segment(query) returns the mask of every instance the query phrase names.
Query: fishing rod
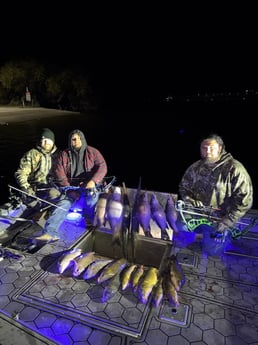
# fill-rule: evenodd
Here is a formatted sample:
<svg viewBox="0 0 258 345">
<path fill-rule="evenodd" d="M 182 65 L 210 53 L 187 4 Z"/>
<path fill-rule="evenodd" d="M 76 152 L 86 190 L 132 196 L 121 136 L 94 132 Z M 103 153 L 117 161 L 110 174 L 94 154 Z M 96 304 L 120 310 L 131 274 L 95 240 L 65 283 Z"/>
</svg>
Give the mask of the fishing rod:
<svg viewBox="0 0 258 345">
<path fill-rule="evenodd" d="M 20 217 L 11 216 L 7 215 L 0 215 L 0 219 L 7 219 L 13 221 L 13 220 L 17 221 L 26 222 L 31 222 L 33 225 L 35 222 L 33 220 Z"/>
<path fill-rule="evenodd" d="M 33 195 L 22 190 L 18 188 L 11 185 L 8 185 L 9 188 L 15 190 L 28 196 L 44 203 L 48 204 L 48 206 L 43 209 L 41 209 L 41 211 L 45 210 L 50 207 L 52 206 L 62 210 L 64 211 L 68 211 L 67 210 L 51 202 L 41 198 L 35 195 Z M 112 177 L 107 177 L 103 179 L 111 179 L 111 180 L 107 185 L 103 186 L 101 186 L 101 191 L 105 191 L 106 190 L 112 186 L 116 180 L 116 177 L 114 176 L 110 176 Z M 66 190 L 84 190 L 85 192 L 85 188 L 79 187 L 68 186 L 66 187 L 62 187 L 59 189 Z M 88 189 L 89 194 L 93 192 L 94 192 L 93 189 Z M 43 189 L 38 189 L 41 190 L 47 190 L 50 188 L 41 188 Z M 98 188 L 99 187 L 95 188 L 98 189 Z"/>
<path fill-rule="evenodd" d="M 39 197 L 26 192 L 20 189 L 10 185 L 7 186 L 12 189 L 13 189 L 30 197 L 42 202 L 46 203 L 51 206 L 53 206 L 60 209 L 64 211 L 68 211 L 67 210 L 51 202 L 46 200 Z"/>
</svg>

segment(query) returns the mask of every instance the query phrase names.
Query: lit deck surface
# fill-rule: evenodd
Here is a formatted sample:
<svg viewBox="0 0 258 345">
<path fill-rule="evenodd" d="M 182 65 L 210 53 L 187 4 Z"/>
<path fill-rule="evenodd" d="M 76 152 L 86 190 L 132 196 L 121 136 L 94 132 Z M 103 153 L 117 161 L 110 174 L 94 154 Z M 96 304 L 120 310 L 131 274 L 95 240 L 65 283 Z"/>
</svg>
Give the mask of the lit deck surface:
<svg viewBox="0 0 258 345">
<path fill-rule="evenodd" d="M 182 236 L 173 248 L 185 274 L 187 280 L 179 293 L 180 305 L 176 308 L 169 304 L 165 297 L 158 309 L 152 306 L 151 299 L 146 305 L 140 302 L 137 295 L 129 287 L 124 291 L 119 290 L 108 302 L 102 303 L 101 298 L 105 283 L 97 284 L 95 278 L 88 281 L 73 277 L 69 269 L 62 274 L 57 271 L 57 259 L 67 249 L 84 241 L 86 231 L 83 224 L 74 224 L 70 222 L 64 222 L 62 231 L 63 235 L 60 241 L 46 245 L 34 253 L 24 253 L 20 259 L 6 258 L 0 262 L 0 329 L 0 344 L 70 344 L 76 345 L 83 344 L 120 345 L 144 344 L 149 345 L 164 344 L 237 345 L 258 344 L 258 233 L 256 228 L 252 229 L 243 237 L 232 242 L 221 257 L 208 257 L 202 254 L 200 243 L 190 243 Z M 24 235 L 40 231 L 40 226 L 23 223 Z"/>
</svg>

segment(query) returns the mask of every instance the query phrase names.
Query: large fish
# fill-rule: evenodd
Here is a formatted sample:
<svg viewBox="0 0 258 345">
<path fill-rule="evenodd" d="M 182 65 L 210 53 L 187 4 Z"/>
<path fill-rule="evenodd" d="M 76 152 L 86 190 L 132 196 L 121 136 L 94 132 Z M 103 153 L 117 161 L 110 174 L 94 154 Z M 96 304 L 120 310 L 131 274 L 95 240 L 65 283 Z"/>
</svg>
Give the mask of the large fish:
<svg viewBox="0 0 258 345">
<path fill-rule="evenodd" d="M 130 228 L 131 218 L 131 211 L 130 202 L 127 189 L 124 183 L 122 185 L 123 205 L 123 222 L 124 226 L 128 229 Z"/>
<path fill-rule="evenodd" d="M 141 178 L 140 176 L 138 187 L 134 197 L 133 207 L 132 212 L 132 219 L 131 230 L 132 232 L 137 233 L 139 232 L 139 223 L 137 215 L 137 212 L 139 200 L 141 193 Z"/>
<path fill-rule="evenodd" d="M 96 205 L 94 218 L 93 223 L 93 225 L 99 228 L 105 225 L 105 218 L 107 201 L 109 196 L 109 192 L 105 192 L 100 194 L 98 201 Z"/>
<path fill-rule="evenodd" d="M 149 267 L 145 275 L 141 281 L 138 287 L 138 292 L 140 299 L 142 303 L 146 304 L 151 293 L 158 281 L 158 269 L 154 267 Z"/>
<path fill-rule="evenodd" d="M 136 212 L 136 217 L 139 224 L 142 228 L 146 237 L 152 237 L 151 232 L 150 222 L 151 220 L 151 210 L 150 203 L 148 199 L 148 193 L 145 191 L 140 194 L 138 198 Z"/>
<path fill-rule="evenodd" d="M 158 307 L 160 304 L 163 298 L 164 293 L 163 292 L 163 276 L 160 276 L 156 285 L 153 291 L 153 303 L 155 307 Z"/>
<path fill-rule="evenodd" d="M 127 190 L 127 189 L 124 182 L 122 185 L 123 205 L 122 223 L 121 230 L 121 240 L 123 256 L 128 259 L 128 240 L 131 223 L 131 210 L 129 198 Z"/>
<path fill-rule="evenodd" d="M 166 272 L 163 276 L 163 291 L 166 296 L 171 304 L 177 307 L 178 305 L 179 307 L 179 298 L 178 293 L 175 287 L 170 278 L 170 275 Z"/>
<path fill-rule="evenodd" d="M 72 260 L 74 264 L 73 275 L 74 277 L 78 277 L 89 265 L 92 262 L 98 258 L 98 256 L 96 256 L 95 252 L 86 252 L 77 257 Z"/>
<path fill-rule="evenodd" d="M 130 279 L 134 270 L 136 269 L 137 265 L 138 264 L 131 264 L 123 270 L 121 278 L 121 289 L 124 290 L 128 287 L 130 283 Z"/>
<path fill-rule="evenodd" d="M 102 302 L 105 302 L 112 298 L 116 293 L 119 289 L 121 283 L 120 280 L 120 272 L 118 272 L 107 282 L 109 283 L 105 286 L 102 297 Z"/>
<path fill-rule="evenodd" d="M 122 199 L 121 188 L 116 186 L 114 190 L 111 194 L 108 199 L 106 207 L 106 218 L 108 221 L 110 225 L 110 227 L 112 231 L 112 244 L 116 244 L 121 245 L 122 243 L 122 231 L 123 209 L 123 203 Z"/>
<path fill-rule="evenodd" d="M 134 199 L 132 211 L 132 218 L 131 225 L 129 233 L 129 238 L 131 242 L 132 250 L 132 261 L 135 261 L 136 259 L 136 243 L 138 238 L 139 228 L 139 223 L 137 217 L 137 210 L 139 198 L 141 190 L 141 178 L 140 176 L 138 186 Z"/>
<path fill-rule="evenodd" d="M 170 240 L 169 236 L 166 230 L 168 228 L 167 223 L 166 215 L 164 210 L 162 206 L 158 200 L 156 194 L 154 193 L 153 192 L 151 198 L 150 203 L 151 211 L 151 215 L 153 219 L 159 227 L 161 231 L 161 239 L 166 240 Z"/>
<path fill-rule="evenodd" d="M 107 259 L 102 258 L 104 259 L 100 259 L 96 260 L 89 264 L 89 265 L 86 269 L 83 274 L 83 279 L 85 280 L 93 278 L 100 272 L 102 268 L 103 268 L 108 264 L 114 260 L 112 259 L 105 258 Z"/>
<path fill-rule="evenodd" d="M 81 255 L 82 251 L 80 248 L 75 248 L 71 250 L 64 253 L 59 259 L 57 263 L 58 268 L 58 272 L 61 274 L 62 273 L 72 264 L 72 260 L 80 255 Z"/>
<path fill-rule="evenodd" d="M 97 279 L 97 283 L 101 283 L 111 278 L 116 274 L 121 272 L 125 267 L 127 265 L 127 261 L 125 258 L 122 258 L 114 260 L 106 266 L 104 268 L 101 272 Z"/>
<path fill-rule="evenodd" d="M 175 255 L 172 255 L 166 258 L 166 266 L 165 270 L 169 276 L 172 283 L 175 287 L 176 291 L 178 291 L 181 289 L 185 282 L 185 276 L 181 266 L 177 259 Z"/>
<path fill-rule="evenodd" d="M 131 282 L 133 292 L 136 292 L 138 288 L 139 283 L 141 279 L 144 274 L 144 267 L 143 265 L 139 265 L 134 271 L 132 275 Z"/>
<path fill-rule="evenodd" d="M 167 222 L 171 229 L 178 233 L 178 229 L 176 225 L 176 220 L 177 222 L 178 215 L 177 211 L 175 207 L 175 203 L 173 198 L 172 195 L 169 194 L 165 207 L 165 211 Z"/>
</svg>

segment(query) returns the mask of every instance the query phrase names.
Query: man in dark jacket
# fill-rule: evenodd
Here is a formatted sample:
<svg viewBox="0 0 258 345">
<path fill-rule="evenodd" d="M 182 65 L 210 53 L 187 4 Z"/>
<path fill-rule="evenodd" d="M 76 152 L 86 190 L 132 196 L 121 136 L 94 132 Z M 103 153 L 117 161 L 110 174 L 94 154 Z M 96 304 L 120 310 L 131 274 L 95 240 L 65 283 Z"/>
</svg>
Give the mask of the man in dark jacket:
<svg viewBox="0 0 258 345">
<path fill-rule="evenodd" d="M 199 234 L 195 238 L 204 238 L 204 241 L 209 241 L 211 234 L 219 239 L 223 242 L 225 238 L 236 225 L 240 218 L 244 216 L 248 210 L 252 207 L 253 199 L 253 188 L 251 179 L 243 164 L 238 161 L 229 153 L 225 151 L 224 143 L 221 137 L 215 134 L 213 134 L 201 141 L 200 149 L 201 159 L 193 163 L 185 172 L 179 186 L 179 198 L 192 207 L 198 209 L 197 212 L 200 213 L 206 209 L 215 221 L 212 227 L 208 225 L 198 225 L 194 231 Z M 185 225 L 180 229 L 188 230 Z"/>
<path fill-rule="evenodd" d="M 105 160 L 100 152 L 95 148 L 88 145 L 87 144 L 84 133 L 77 129 L 69 133 L 68 144 L 68 148 L 61 152 L 57 160 L 55 168 L 55 180 L 58 186 L 65 191 L 64 197 L 57 203 L 57 207 L 47 221 L 43 230 L 43 234 L 35 239 L 37 241 L 47 241 L 47 242 L 58 239 L 60 237 L 58 231 L 59 227 L 65 218 L 73 202 L 80 199 L 81 196 L 85 197 L 86 207 L 89 216 L 92 222 L 93 221 L 94 213 L 94 209 L 98 199 L 99 193 L 97 187 L 101 185 L 104 178 L 107 173 L 107 166 Z"/>
</svg>

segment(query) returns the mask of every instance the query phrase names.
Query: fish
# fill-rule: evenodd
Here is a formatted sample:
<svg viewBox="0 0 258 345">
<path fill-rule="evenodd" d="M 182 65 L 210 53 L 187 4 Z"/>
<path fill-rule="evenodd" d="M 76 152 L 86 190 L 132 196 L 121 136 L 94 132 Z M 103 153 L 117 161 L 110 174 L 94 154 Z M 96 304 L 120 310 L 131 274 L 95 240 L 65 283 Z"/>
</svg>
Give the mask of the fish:
<svg viewBox="0 0 258 345">
<path fill-rule="evenodd" d="M 129 198 L 125 183 L 122 184 L 123 202 L 123 211 L 122 218 L 121 235 L 122 249 L 123 255 L 126 259 L 128 256 L 128 249 L 127 251 L 128 245 L 128 240 L 131 222 L 131 210 Z"/>
<path fill-rule="evenodd" d="M 125 258 L 122 258 L 114 260 L 105 267 L 104 268 L 101 272 L 97 279 L 97 282 L 98 284 L 103 282 L 111 278 L 116 274 L 120 272 L 124 269 L 127 264 L 127 260 Z"/>
<path fill-rule="evenodd" d="M 172 283 L 175 287 L 176 291 L 179 291 L 183 286 L 185 282 L 185 276 L 181 266 L 178 261 L 175 255 L 172 255 L 166 258 L 166 266 L 165 271 L 169 276 Z"/>
<path fill-rule="evenodd" d="M 179 298 L 178 293 L 175 287 L 170 278 L 170 275 L 166 272 L 163 276 L 163 285 L 162 283 L 164 293 L 165 295 L 168 299 L 170 303 L 171 304 L 177 307 L 179 306 Z"/>
<path fill-rule="evenodd" d="M 119 187 L 115 187 L 114 191 L 112 192 L 107 201 L 106 210 L 106 218 L 108 221 L 110 225 L 112 232 L 112 245 L 117 244 L 121 246 L 122 240 L 122 235 L 121 233 L 122 229 L 123 209 L 123 205 L 121 192 L 121 188 Z"/>
<path fill-rule="evenodd" d="M 133 292 L 135 292 L 137 291 L 140 280 L 142 277 L 144 273 L 144 266 L 142 265 L 138 265 L 136 269 L 136 271 L 135 269 L 132 275 L 131 282 Z"/>
<path fill-rule="evenodd" d="M 141 193 L 141 178 L 140 176 L 138 187 L 135 195 L 134 198 L 132 213 L 132 218 L 131 231 L 135 233 L 138 233 L 139 231 L 139 223 L 138 219 L 137 214 L 138 205 Z"/>
<path fill-rule="evenodd" d="M 153 303 L 155 307 L 158 307 L 160 304 L 162 300 L 164 295 L 163 290 L 163 276 L 160 276 L 153 292 Z"/>
<path fill-rule="evenodd" d="M 125 185 L 123 182 L 122 186 L 123 202 L 123 222 L 124 226 L 128 229 L 130 228 L 131 219 L 130 219 L 131 214 L 131 210 L 129 198 L 127 190 Z"/>
<path fill-rule="evenodd" d="M 136 269 L 137 265 L 138 264 L 131 264 L 123 270 L 121 278 L 121 289 L 124 290 L 128 287 L 130 283 L 130 279 L 133 272 Z"/>
<path fill-rule="evenodd" d="M 145 275 L 141 281 L 138 287 L 138 292 L 140 299 L 142 303 L 146 304 L 150 295 L 151 294 L 153 289 L 157 283 L 158 281 L 158 269 L 155 267 L 149 267 Z"/>
<path fill-rule="evenodd" d="M 72 260 L 74 264 L 73 275 L 74 277 L 78 277 L 89 265 L 91 263 L 97 258 L 95 253 L 93 250 L 92 252 L 88 252 L 84 253 L 77 257 Z"/>
<path fill-rule="evenodd" d="M 73 249 L 64 253 L 59 259 L 57 263 L 58 268 L 58 272 L 61 274 L 72 264 L 72 260 L 80 255 L 81 255 L 82 251 L 80 248 L 73 248 Z"/>
<path fill-rule="evenodd" d="M 86 269 L 83 274 L 83 279 L 85 280 L 93 278 L 100 272 L 102 268 L 103 268 L 108 264 L 114 260 L 112 259 L 98 259 L 89 264 L 89 265 Z"/>
<path fill-rule="evenodd" d="M 136 211 L 136 217 L 139 224 L 142 228 L 144 232 L 145 236 L 149 237 L 153 237 L 151 234 L 151 229 L 150 225 L 151 217 L 151 210 L 150 203 L 148 199 L 148 193 L 145 191 L 140 194 L 138 199 Z"/>
<path fill-rule="evenodd" d="M 136 243 L 138 239 L 139 227 L 139 223 L 136 215 L 137 211 L 138 204 L 139 198 L 141 191 L 141 178 L 140 176 L 136 193 L 134 197 L 134 202 L 133 202 L 131 226 L 129 230 L 129 239 L 131 244 L 132 250 L 132 261 L 135 261 L 136 257 Z"/>
<path fill-rule="evenodd" d="M 177 211 L 175 207 L 175 203 L 173 198 L 172 195 L 169 195 L 165 206 L 165 211 L 167 222 L 171 229 L 178 233 L 179 230 L 178 229 L 176 223 L 178 216 L 178 215 Z"/>
<path fill-rule="evenodd" d="M 100 228 L 101 227 L 105 225 L 106 218 L 105 220 L 105 218 L 107 201 L 109 196 L 109 192 L 105 192 L 100 194 L 98 201 L 96 205 L 94 218 L 93 222 L 93 226 Z"/>
<path fill-rule="evenodd" d="M 102 297 L 102 301 L 103 303 L 107 301 L 113 297 L 119 289 L 121 283 L 120 280 L 120 272 L 117 272 L 109 281 L 107 285 L 105 287 L 103 291 Z"/>
<path fill-rule="evenodd" d="M 154 193 L 153 192 L 151 198 L 150 203 L 151 211 L 151 215 L 153 219 L 159 227 L 161 231 L 161 239 L 169 241 L 170 239 L 166 229 L 168 229 L 166 215 L 164 210 L 162 206 L 158 200 L 156 194 Z"/>
</svg>

